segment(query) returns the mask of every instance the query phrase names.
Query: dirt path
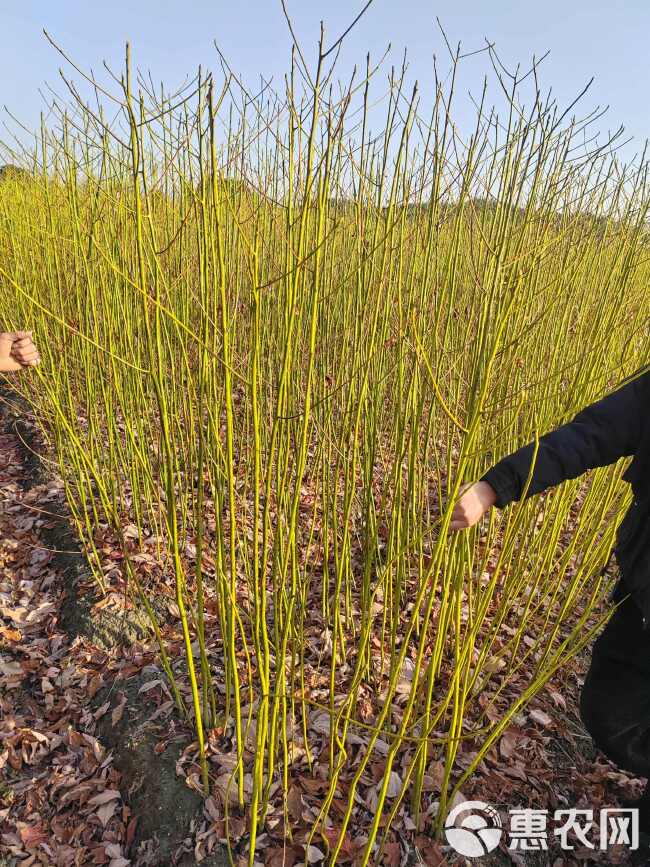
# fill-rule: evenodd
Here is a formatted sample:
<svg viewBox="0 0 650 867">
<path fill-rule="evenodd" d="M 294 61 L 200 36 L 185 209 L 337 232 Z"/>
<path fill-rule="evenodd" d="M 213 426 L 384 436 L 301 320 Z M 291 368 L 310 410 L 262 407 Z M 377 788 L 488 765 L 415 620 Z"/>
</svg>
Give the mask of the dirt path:
<svg viewBox="0 0 650 867">
<path fill-rule="evenodd" d="M 17 421 L 15 412 L 4 402 L 0 403 L 0 867 L 96 865 L 145 867 L 194 864 L 194 837 L 203 820 L 203 801 L 176 773 L 176 762 L 189 739 L 167 702 L 160 702 L 160 676 L 153 649 L 138 641 L 138 626 L 99 602 L 67 521 L 62 488 L 45 474 L 40 461 L 30 450 L 35 445 L 35 431 L 25 416 Z M 223 864 L 223 857 L 202 860 L 207 867 Z"/>
<path fill-rule="evenodd" d="M 55 485 L 30 485 L 23 464 L 19 440 L 5 431 L 0 437 L 0 683 L 1 699 L 0 741 L 2 850 L 25 867 L 34 864 L 62 865 L 97 864 L 124 867 L 130 862 L 124 857 L 135 830 L 134 820 L 122 797 L 121 780 L 111 755 L 94 735 L 96 720 L 88 705 L 104 683 L 110 657 L 87 646 L 81 641 L 71 641 L 59 625 L 59 614 L 63 599 L 62 576 L 52 564 L 54 554 L 42 543 L 41 529 L 56 526 L 57 518 L 46 514 L 61 496 Z"/>
</svg>

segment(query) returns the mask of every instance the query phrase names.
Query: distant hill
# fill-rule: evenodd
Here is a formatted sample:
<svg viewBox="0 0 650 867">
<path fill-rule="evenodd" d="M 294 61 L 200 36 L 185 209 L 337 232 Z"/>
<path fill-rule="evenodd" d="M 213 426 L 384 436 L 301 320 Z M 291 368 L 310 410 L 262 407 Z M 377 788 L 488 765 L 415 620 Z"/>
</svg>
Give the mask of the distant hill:
<svg viewBox="0 0 650 867">
<path fill-rule="evenodd" d="M 18 166 L 11 164 L 5 164 L 0 167 L 0 181 L 6 180 L 23 178 L 26 179 L 31 177 L 30 172 Z"/>
</svg>

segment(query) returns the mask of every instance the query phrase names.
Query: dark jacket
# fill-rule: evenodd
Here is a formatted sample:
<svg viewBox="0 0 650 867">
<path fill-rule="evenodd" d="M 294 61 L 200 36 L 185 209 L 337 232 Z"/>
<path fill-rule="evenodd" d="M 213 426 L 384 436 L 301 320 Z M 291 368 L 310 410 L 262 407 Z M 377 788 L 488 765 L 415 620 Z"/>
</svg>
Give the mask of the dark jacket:
<svg viewBox="0 0 650 867">
<path fill-rule="evenodd" d="M 646 365 L 622 382 L 616 390 L 582 410 L 569 422 L 539 438 L 539 446 L 536 464 L 526 498 L 568 479 L 576 478 L 587 470 L 611 464 L 623 457 L 634 456 L 622 477 L 632 486 L 634 499 L 618 529 L 614 551 L 620 567 L 621 580 L 614 593 L 615 600 L 629 592 L 641 608 L 644 628 L 650 626 L 650 369 Z M 496 506 L 502 508 L 520 499 L 528 477 L 534 450 L 534 443 L 530 443 L 496 463 L 481 479 L 491 485 L 497 495 Z"/>
</svg>

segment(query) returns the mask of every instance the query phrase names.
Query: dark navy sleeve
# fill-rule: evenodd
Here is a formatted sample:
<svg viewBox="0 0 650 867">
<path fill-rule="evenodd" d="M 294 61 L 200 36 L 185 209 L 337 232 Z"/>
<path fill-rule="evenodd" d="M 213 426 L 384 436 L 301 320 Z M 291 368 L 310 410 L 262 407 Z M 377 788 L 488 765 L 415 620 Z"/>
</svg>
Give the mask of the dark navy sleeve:
<svg viewBox="0 0 650 867">
<path fill-rule="evenodd" d="M 590 469 L 615 463 L 620 458 L 634 454 L 640 442 L 644 414 L 647 410 L 650 391 L 650 372 L 645 365 L 629 377 L 613 392 L 583 409 L 569 422 L 539 438 L 539 448 L 530 486 L 527 491 L 527 498 L 566 480 L 575 478 Z M 536 443 L 532 442 L 500 460 L 480 478 L 490 484 L 497 496 L 495 505 L 500 509 L 520 499 L 528 477 Z"/>
</svg>

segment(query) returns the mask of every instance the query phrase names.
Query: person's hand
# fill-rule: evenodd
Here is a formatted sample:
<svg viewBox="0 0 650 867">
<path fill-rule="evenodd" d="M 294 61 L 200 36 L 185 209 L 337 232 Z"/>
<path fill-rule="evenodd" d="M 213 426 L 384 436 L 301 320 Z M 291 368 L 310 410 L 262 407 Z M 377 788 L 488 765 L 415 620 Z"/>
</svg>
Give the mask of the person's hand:
<svg viewBox="0 0 650 867">
<path fill-rule="evenodd" d="M 32 339 L 32 332 L 18 331 L 0 333 L 0 372 L 13 372 L 23 368 L 37 366 L 40 362 L 40 355 Z"/>
<path fill-rule="evenodd" d="M 486 511 L 496 503 L 496 494 L 493 488 L 485 481 L 478 482 L 465 484 L 459 489 L 459 496 L 454 506 L 449 529 L 454 530 L 466 529 L 477 523 Z"/>
</svg>

